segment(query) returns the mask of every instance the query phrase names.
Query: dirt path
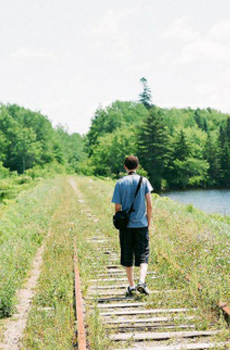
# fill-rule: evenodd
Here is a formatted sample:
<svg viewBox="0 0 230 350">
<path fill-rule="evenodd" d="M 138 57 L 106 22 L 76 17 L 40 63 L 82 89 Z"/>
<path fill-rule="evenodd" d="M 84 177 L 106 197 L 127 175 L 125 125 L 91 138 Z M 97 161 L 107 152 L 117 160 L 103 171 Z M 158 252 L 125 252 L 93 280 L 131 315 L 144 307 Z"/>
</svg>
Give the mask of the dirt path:
<svg viewBox="0 0 230 350">
<path fill-rule="evenodd" d="M 38 250 L 34 258 L 31 271 L 28 279 L 24 286 L 24 288 L 17 291 L 18 304 L 16 306 L 16 313 L 12 315 L 12 317 L 6 320 L 5 330 L 3 338 L 3 341 L 0 345 L 0 350 L 19 350 L 21 347 L 21 343 L 23 335 L 24 330 L 26 326 L 29 312 L 31 305 L 32 299 L 35 293 L 35 288 L 40 274 L 42 262 L 42 257 L 45 246 L 46 240 L 49 236 L 51 232 L 49 232 L 41 247 Z"/>
</svg>

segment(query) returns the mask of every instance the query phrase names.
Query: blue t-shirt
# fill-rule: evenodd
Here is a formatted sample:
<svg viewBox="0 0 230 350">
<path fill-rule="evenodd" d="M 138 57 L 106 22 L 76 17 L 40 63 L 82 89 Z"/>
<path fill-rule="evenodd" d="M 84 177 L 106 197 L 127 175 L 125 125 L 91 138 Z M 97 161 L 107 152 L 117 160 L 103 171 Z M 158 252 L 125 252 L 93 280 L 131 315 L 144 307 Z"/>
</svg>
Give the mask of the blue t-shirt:
<svg viewBox="0 0 230 350">
<path fill-rule="evenodd" d="M 128 211 L 133 203 L 135 193 L 139 180 L 140 176 L 137 174 L 133 175 L 127 175 L 117 181 L 112 198 L 112 202 L 118 204 L 122 204 L 122 210 Z M 131 227 L 135 228 L 148 226 L 148 223 L 146 211 L 146 194 L 151 192 L 153 189 L 151 185 L 147 179 L 143 177 L 141 186 L 135 200 L 134 209 L 135 211 L 130 214 L 130 219 L 127 227 Z"/>
</svg>

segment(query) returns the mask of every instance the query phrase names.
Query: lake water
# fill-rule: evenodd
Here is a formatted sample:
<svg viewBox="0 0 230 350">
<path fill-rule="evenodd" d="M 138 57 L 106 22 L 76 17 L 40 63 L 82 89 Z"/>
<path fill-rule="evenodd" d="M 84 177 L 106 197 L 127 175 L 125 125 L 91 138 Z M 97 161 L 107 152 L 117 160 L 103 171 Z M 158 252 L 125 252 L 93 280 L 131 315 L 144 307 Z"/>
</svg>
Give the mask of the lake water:
<svg viewBox="0 0 230 350">
<path fill-rule="evenodd" d="M 202 190 L 198 190 L 178 191 L 171 191 L 160 195 L 163 197 L 167 197 L 178 202 L 186 204 L 193 204 L 197 208 L 202 210 L 208 213 L 218 213 L 224 215 L 230 215 L 230 189 L 210 190 Z"/>
</svg>

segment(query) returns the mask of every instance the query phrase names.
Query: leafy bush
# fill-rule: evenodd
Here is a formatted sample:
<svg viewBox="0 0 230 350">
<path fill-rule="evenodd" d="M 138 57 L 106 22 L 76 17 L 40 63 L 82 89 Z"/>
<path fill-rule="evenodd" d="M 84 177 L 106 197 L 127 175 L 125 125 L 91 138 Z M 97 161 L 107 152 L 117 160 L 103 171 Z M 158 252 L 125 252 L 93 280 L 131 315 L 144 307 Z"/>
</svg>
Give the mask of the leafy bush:
<svg viewBox="0 0 230 350">
<path fill-rule="evenodd" d="M 192 204 L 188 204 L 186 207 L 187 212 L 191 212 L 190 213 L 194 212 L 194 206 Z"/>
<path fill-rule="evenodd" d="M 32 181 L 32 177 L 31 177 L 27 175 L 23 175 L 19 176 L 16 180 L 16 181 L 18 184 L 22 184 L 31 183 Z"/>
<path fill-rule="evenodd" d="M 66 168 L 64 165 L 60 164 L 57 162 L 51 162 L 53 163 L 49 163 L 44 166 L 35 166 L 32 168 L 25 171 L 25 174 L 33 179 L 38 178 L 48 178 L 58 174 L 65 174 L 66 172 Z"/>
<path fill-rule="evenodd" d="M 8 169 L 4 167 L 2 162 L 0 162 L 0 179 L 9 177 L 9 169 Z"/>
</svg>

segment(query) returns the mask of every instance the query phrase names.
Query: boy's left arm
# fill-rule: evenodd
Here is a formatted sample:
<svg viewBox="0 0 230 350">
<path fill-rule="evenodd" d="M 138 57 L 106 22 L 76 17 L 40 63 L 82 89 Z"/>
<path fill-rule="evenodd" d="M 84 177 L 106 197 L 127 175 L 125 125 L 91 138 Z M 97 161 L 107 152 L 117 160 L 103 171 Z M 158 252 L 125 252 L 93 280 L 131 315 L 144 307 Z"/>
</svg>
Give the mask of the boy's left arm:
<svg viewBox="0 0 230 350">
<path fill-rule="evenodd" d="M 122 210 L 121 209 L 121 207 L 122 209 L 121 204 L 117 204 L 116 202 L 115 207 L 115 213 Z"/>
<path fill-rule="evenodd" d="M 146 194 L 147 210 L 148 227 L 150 230 L 151 225 L 152 211 L 152 207 L 151 194 L 150 192 Z"/>
</svg>

